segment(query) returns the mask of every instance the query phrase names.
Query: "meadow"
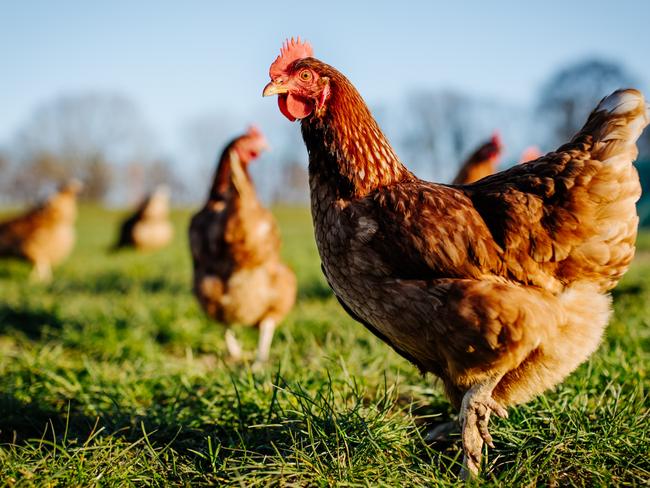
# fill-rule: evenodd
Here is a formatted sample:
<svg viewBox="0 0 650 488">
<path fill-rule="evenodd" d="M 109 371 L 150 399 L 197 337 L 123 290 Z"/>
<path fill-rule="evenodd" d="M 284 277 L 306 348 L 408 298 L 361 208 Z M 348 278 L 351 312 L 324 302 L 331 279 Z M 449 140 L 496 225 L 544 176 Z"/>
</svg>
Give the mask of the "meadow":
<svg viewBox="0 0 650 488">
<path fill-rule="evenodd" d="M 122 212 L 83 206 L 80 216 L 78 245 L 69 260 L 55 271 L 55 279 L 46 285 L 29 282 L 29 266 L 19 262 L 0 262 L 0 486 L 201 486 L 458 486 L 457 474 L 462 460 L 459 437 L 443 445 L 428 445 L 423 438 L 426 427 L 455 417 L 436 379 L 424 376 L 345 314 L 331 294 L 321 274 L 307 209 L 275 208 L 283 234 L 284 256 L 299 277 L 298 303 L 276 334 L 270 365 L 262 372 L 252 372 L 249 363 L 235 364 L 225 359 L 223 329 L 203 316 L 190 291 L 191 268 L 186 236 L 189 212 L 175 211 L 176 238 L 172 247 L 153 254 L 107 253 Z M 509 420 L 495 419 L 491 426 L 497 448 L 490 450 L 481 486 L 647 486 L 650 479 L 650 379 L 647 372 L 650 352 L 650 232 L 640 235 L 638 253 L 632 269 L 614 292 L 615 313 L 599 351 L 556 390 L 511 411 Z M 237 327 L 236 332 L 252 355 L 258 336 L 255 330 Z"/>
</svg>

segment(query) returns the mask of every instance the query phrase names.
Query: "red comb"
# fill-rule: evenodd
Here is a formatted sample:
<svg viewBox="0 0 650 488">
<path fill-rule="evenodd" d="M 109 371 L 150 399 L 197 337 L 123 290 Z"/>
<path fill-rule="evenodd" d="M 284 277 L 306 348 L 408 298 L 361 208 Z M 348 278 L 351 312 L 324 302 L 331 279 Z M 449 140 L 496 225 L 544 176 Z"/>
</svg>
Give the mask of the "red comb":
<svg viewBox="0 0 650 488">
<path fill-rule="evenodd" d="M 270 68 L 269 73 L 271 78 L 275 78 L 284 74 L 288 66 L 296 60 L 314 56 L 312 46 L 307 42 L 302 42 L 298 36 L 295 40 L 292 36 L 291 40 L 287 39 L 283 45 L 280 54 L 273 63 Z"/>
<path fill-rule="evenodd" d="M 248 128 L 246 134 L 247 136 L 252 137 L 258 137 L 263 135 L 257 126 L 253 124 L 251 124 Z"/>
<path fill-rule="evenodd" d="M 529 146 L 521 154 L 519 162 L 523 163 L 535 160 L 543 156 L 540 149 L 536 146 Z"/>
<path fill-rule="evenodd" d="M 498 131 L 495 131 L 492 136 L 491 141 L 491 143 L 498 147 L 502 147 L 502 143 L 500 135 Z"/>
</svg>

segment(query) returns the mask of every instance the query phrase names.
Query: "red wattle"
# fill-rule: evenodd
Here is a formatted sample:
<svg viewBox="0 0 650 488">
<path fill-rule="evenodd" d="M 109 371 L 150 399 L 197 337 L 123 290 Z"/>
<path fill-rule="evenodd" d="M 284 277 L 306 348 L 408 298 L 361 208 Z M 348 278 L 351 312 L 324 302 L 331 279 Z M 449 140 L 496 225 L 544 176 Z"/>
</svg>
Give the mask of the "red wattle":
<svg viewBox="0 0 650 488">
<path fill-rule="evenodd" d="M 289 111 L 294 118 L 298 119 L 302 119 L 310 115 L 313 109 L 313 104 L 309 100 L 289 94 L 288 93 L 287 106 Z"/>
<path fill-rule="evenodd" d="M 297 119 L 302 119 L 310 115 L 313 110 L 313 104 L 307 99 L 290 94 L 283 94 L 278 97 L 278 104 L 281 111 L 290 121 L 294 121 Z"/>
<path fill-rule="evenodd" d="M 287 94 L 283 94 L 278 96 L 278 105 L 280 110 L 282 114 L 292 122 L 296 120 L 297 119 L 290 114 L 287 104 Z"/>
</svg>

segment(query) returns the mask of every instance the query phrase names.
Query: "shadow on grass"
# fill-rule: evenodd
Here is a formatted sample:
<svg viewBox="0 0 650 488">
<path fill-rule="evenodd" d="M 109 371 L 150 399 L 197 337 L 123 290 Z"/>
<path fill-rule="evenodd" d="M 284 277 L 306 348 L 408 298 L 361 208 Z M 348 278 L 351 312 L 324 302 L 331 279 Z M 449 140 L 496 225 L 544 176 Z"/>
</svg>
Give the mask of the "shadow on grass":
<svg viewBox="0 0 650 488">
<path fill-rule="evenodd" d="M 641 295 L 645 292 L 645 288 L 641 284 L 635 283 L 631 283 L 633 284 L 620 285 L 613 289 L 611 293 L 615 300 L 619 298 L 624 296 L 628 296 L 635 297 Z"/>
<path fill-rule="evenodd" d="M 299 287 L 298 294 L 299 299 L 312 299 L 323 300 L 332 297 L 333 293 L 329 286 L 325 283 L 319 280 L 314 279 L 307 283 Z"/>
<path fill-rule="evenodd" d="M 54 285 L 58 292 L 81 292 L 97 294 L 126 294 L 137 291 L 141 291 L 145 293 L 167 293 L 172 294 L 189 293 L 190 285 L 171 281 L 163 276 L 156 276 L 144 278 L 137 276 L 132 276 L 124 272 L 112 271 L 98 274 L 94 276 L 72 279 Z"/>
<path fill-rule="evenodd" d="M 0 444 L 21 444 L 33 439 L 40 439 L 48 435 L 52 438 L 52 432 L 58 438 L 66 433 L 66 427 L 70 433 L 79 433 L 83 432 L 87 435 L 91 431 L 96 420 L 86 416 L 71 412 L 69 422 L 66 408 L 61 411 L 53 406 L 36 401 L 28 402 L 17 399 L 13 394 L 5 392 L 0 394 Z"/>
<path fill-rule="evenodd" d="M 23 333 L 28 337 L 32 339 L 40 339 L 43 328 L 60 329 L 63 327 L 63 322 L 56 312 L 44 309 L 36 309 L 32 306 L 26 307 L 12 307 L 4 304 L 0 304 L 0 334 L 16 331 Z"/>
<path fill-rule="evenodd" d="M 0 279 L 24 280 L 27 279 L 31 270 L 31 265 L 26 261 L 11 257 L 9 258 L 3 256 L 0 260 Z"/>
</svg>

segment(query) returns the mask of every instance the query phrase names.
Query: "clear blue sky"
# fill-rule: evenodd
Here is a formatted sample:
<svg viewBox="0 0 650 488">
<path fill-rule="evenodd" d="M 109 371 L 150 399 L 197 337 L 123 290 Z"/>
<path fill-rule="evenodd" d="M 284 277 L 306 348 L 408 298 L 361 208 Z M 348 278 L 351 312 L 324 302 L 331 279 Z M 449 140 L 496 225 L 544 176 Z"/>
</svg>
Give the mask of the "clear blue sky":
<svg viewBox="0 0 650 488">
<path fill-rule="evenodd" d="M 243 113 L 255 113 L 275 104 L 259 96 L 268 78 L 267 71 L 285 37 L 298 34 L 312 42 L 316 56 L 344 71 L 371 103 L 398 98 L 409 87 L 450 87 L 520 103 L 529 103 L 548 74 L 559 66 L 587 55 L 597 54 L 620 61 L 649 86 L 650 78 L 650 1 L 557 1 L 367 2 L 325 0 L 320 2 L 264 1 L 219 2 L 215 1 L 42 1 L 18 0 L 3 2 L 0 8 L 0 144 L 6 143 L 38 103 L 59 94 L 98 90 L 122 93 L 135 100 L 161 140 L 170 145 L 187 120 L 200 113 L 221 108 Z"/>
</svg>

